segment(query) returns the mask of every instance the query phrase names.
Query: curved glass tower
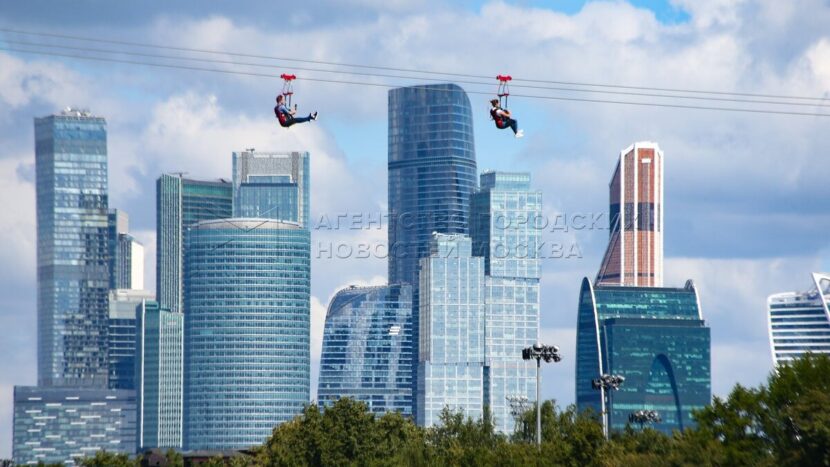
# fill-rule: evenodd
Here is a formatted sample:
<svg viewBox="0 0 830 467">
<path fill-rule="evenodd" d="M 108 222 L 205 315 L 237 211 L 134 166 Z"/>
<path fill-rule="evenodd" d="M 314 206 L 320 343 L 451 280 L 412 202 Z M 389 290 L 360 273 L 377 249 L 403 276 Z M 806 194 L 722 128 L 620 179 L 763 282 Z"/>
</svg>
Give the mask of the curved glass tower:
<svg viewBox="0 0 830 467">
<path fill-rule="evenodd" d="M 768 322 L 770 343 L 774 365 L 785 363 L 797 358 L 808 352 L 830 354 L 830 308 L 827 303 L 830 298 L 830 274 L 812 273 L 813 288 L 806 292 L 790 292 L 771 295 L 768 299 Z"/>
<path fill-rule="evenodd" d="M 675 429 L 682 430 L 693 425 L 692 411 L 709 405 L 711 397 L 710 331 L 702 319 L 697 291 L 690 280 L 684 288 L 606 286 L 595 286 L 585 277 L 580 293 L 577 328 L 576 397 L 578 410 L 593 409 L 596 414 L 609 409 L 611 430 L 621 430 L 626 426 L 630 414 L 638 410 L 656 410 L 663 421 L 651 426 L 655 429 L 669 433 Z M 615 374 L 627 378 L 619 390 L 611 392 L 609 408 L 600 397 L 600 392 L 592 389 L 591 381 L 601 374 Z"/>
<path fill-rule="evenodd" d="M 469 234 L 469 202 L 477 183 L 472 113 L 469 98 L 461 88 L 453 84 L 433 84 L 391 89 L 388 98 L 388 203 L 389 212 L 388 243 L 389 252 L 388 275 L 390 284 L 409 284 L 413 286 L 412 342 L 418 343 L 418 317 L 419 259 L 429 256 L 429 246 L 433 232 L 448 234 Z M 417 383 L 417 344 L 412 352 L 413 384 Z M 413 413 L 417 412 L 417 398 L 413 397 Z"/>
<path fill-rule="evenodd" d="M 389 283 L 406 283 L 418 286 L 418 260 L 429 255 L 429 243 L 433 232 L 446 233 L 468 233 L 469 200 L 476 187 L 476 167 L 473 134 L 472 110 L 469 99 L 461 88 L 451 83 L 393 89 L 389 91 L 388 110 L 389 117 L 388 138 L 388 189 L 390 222 L 388 234 L 389 246 Z"/>
<path fill-rule="evenodd" d="M 407 285 L 392 285 L 376 287 L 350 287 L 339 291 L 332 300 L 327 313 L 323 339 L 317 401 L 328 406 L 341 397 L 350 397 L 367 403 L 372 411 L 378 414 L 397 411 L 411 416 L 412 400 L 411 363 L 412 341 L 411 322 L 412 304 L 411 287 Z"/>
<path fill-rule="evenodd" d="M 185 330 L 184 445 L 189 450 L 207 449 L 214 450 L 237 449 L 260 444 L 270 435 L 274 426 L 294 418 L 309 400 L 310 376 L 310 233 L 299 224 L 265 219 L 222 219 L 201 222 L 190 228 L 186 237 L 185 276 Z"/>
</svg>

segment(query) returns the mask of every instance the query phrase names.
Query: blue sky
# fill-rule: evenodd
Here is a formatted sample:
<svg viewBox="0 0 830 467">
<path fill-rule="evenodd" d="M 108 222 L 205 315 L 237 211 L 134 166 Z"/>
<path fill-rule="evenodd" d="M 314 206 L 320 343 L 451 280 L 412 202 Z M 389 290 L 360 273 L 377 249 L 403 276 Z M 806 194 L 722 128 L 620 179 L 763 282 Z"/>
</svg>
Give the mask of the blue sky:
<svg viewBox="0 0 830 467">
<path fill-rule="evenodd" d="M 0 27 L 23 29 L 331 61 L 490 75 L 504 73 L 539 79 L 830 97 L 830 6 L 819 0 L 805 0 L 797 5 L 769 0 L 690 0 L 615 2 L 542 1 L 496 2 L 484 1 L 434 2 L 363 0 L 308 2 L 289 6 L 267 1 L 128 3 L 82 1 L 74 3 L 34 1 L 5 4 Z M 606 212 L 610 178 L 620 150 L 639 140 L 657 141 L 665 152 L 666 284 L 680 286 L 691 277 L 700 287 L 703 313 L 713 330 L 713 391 L 722 395 L 737 382 L 756 385 L 768 375 L 770 360 L 764 308 L 769 293 L 807 288 L 810 272 L 828 266 L 830 216 L 827 211 L 830 138 L 826 118 L 773 116 L 522 99 L 513 99 L 511 107 L 528 135 L 520 141 L 493 129 L 486 112 L 486 96 L 471 94 L 478 169 L 528 170 L 542 193 L 547 216 Z M 379 88 L 298 81 L 296 92 L 302 110 L 319 109 L 321 121 L 285 132 L 275 126 L 271 107 L 279 80 L 85 62 L 0 51 L 0 199 L 6 201 L 0 240 L 0 262 L 11 266 L 0 271 L 0 291 L 6 299 L 0 313 L 0 327 L 9 330 L 0 345 L 0 425 L 0 458 L 11 455 L 12 386 L 35 383 L 35 248 L 33 119 L 69 105 L 85 106 L 108 119 L 111 205 L 129 212 L 132 229 L 148 248 L 147 283 L 154 284 L 154 180 L 164 171 L 185 171 L 196 177 L 230 177 L 230 151 L 248 147 L 277 150 L 308 149 L 312 158 L 312 215 L 383 211 L 386 206 L 386 90 Z M 566 404 L 573 401 L 573 362 L 577 296 L 582 276 L 594 277 L 605 247 L 607 230 L 547 231 L 546 241 L 578 245 L 583 257 L 544 261 L 542 284 L 542 338 L 563 348 L 565 360 L 544 370 L 544 396 Z M 382 282 L 387 271 L 384 260 L 314 259 L 313 316 L 317 346 L 328 299 L 343 285 Z M 385 231 L 314 232 L 313 243 L 384 242 Z M 275 76 L 290 67 L 274 67 Z"/>
</svg>

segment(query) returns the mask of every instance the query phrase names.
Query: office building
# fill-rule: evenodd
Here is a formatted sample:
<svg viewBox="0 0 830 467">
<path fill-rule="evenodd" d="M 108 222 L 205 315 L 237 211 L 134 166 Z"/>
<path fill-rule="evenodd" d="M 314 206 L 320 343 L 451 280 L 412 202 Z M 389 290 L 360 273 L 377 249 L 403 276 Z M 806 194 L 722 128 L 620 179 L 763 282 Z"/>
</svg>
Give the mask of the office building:
<svg viewBox="0 0 830 467">
<path fill-rule="evenodd" d="M 542 196 L 540 191 L 530 189 L 530 173 L 500 172 L 487 171 L 481 175 L 479 191 L 472 197 L 471 222 L 470 226 L 474 256 L 483 256 L 486 277 L 485 360 L 484 380 L 485 402 L 490 408 L 498 431 L 510 434 L 516 428 L 508 398 L 524 397 L 535 401 L 535 365 L 521 360 L 521 351 L 537 342 L 539 329 L 540 295 L 540 264 L 538 248 L 541 244 L 541 230 L 535 225 L 541 217 Z"/>
<path fill-rule="evenodd" d="M 348 397 L 367 403 L 371 411 L 379 415 L 388 412 L 399 412 L 407 416 L 412 416 L 412 376 L 411 361 L 412 345 L 411 318 L 412 308 L 411 285 L 388 285 L 372 287 L 351 287 L 338 291 L 328 308 L 324 330 L 317 398 L 321 405 L 331 405 L 339 398 Z"/>
<path fill-rule="evenodd" d="M 75 465 L 75 458 L 90 456 L 101 450 L 132 455 L 135 451 L 135 391 L 63 387 L 30 387 L 16 386 L 14 390 L 13 457 L 16 465 L 30 465 L 58 463 L 65 465 Z"/>
<path fill-rule="evenodd" d="M 37 202 L 38 352 L 38 386 L 64 386 L 107 387 L 107 345 L 109 269 L 106 120 L 84 111 L 68 109 L 58 114 L 35 119 L 36 191 Z"/>
<path fill-rule="evenodd" d="M 162 307 L 174 312 L 182 312 L 184 239 L 187 228 L 200 221 L 213 219 L 228 218 L 232 216 L 232 184 L 225 181 L 203 181 L 184 178 L 182 175 L 164 174 L 157 181 L 157 205 L 156 288 L 157 300 Z"/>
<path fill-rule="evenodd" d="M 472 244 L 469 236 L 461 234 L 448 235 L 435 233 L 431 244 L 430 256 L 421 259 L 420 283 L 421 297 L 420 303 L 419 360 L 416 421 L 421 426 L 432 426 L 440 423 L 440 415 L 445 406 L 454 411 L 462 411 L 465 416 L 477 419 L 482 416 L 485 400 L 484 385 L 485 337 L 485 286 L 483 257 L 472 257 Z"/>
<path fill-rule="evenodd" d="M 256 219 L 222 219 L 201 222 L 191 227 L 186 237 L 185 280 L 184 413 L 184 448 L 190 450 L 208 449 L 217 450 L 246 448 L 263 443 L 275 426 L 295 417 L 309 401 L 310 383 L 310 231 L 295 223 Z"/>
<path fill-rule="evenodd" d="M 663 421 L 651 425 L 655 429 L 668 433 L 694 426 L 692 412 L 706 407 L 711 402 L 711 385 L 710 330 L 703 321 L 698 293 L 691 280 L 682 288 L 615 286 L 595 286 L 585 277 L 580 293 L 578 310 L 576 370 L 576 400 L 578 411 L 590 409 L 597 415 L 606 410 L 610 411 L 610 429 L 621 430 L 627 425 L 630 414 L 638 410 L 656 410 Z M 626 379 L 618 391 L 610 391 L 610 407 L 601 397 L 600 392 L 592 389 L 591 381 L 603 374 L 621 375 Z"/>
<path fill-rule="evenodd" d="M 285 153 L 267 152 L 260 152 L 251 149 L 233 153 L 234 217 L 271 219 L 299 223 L 302 228 L 309 229 L 309 154 L 305 152 L 289 152 Z"/>
<path fill-rule="evenodd" d="M 137 326 L 139 334 L 137 341 L 139 366 L 137 370 L 137 396 L 138 400 L 137 433 L 138 451 L 156 448 L 182 448 L 183 386 L 183 347 L 184 315 L 160 308 L 157 302 L 145 299 L 137 308 Z"/>
<path fill-rule="evenodd" d="M 596 279 L 596 285 L 619 285 L 626 286 L 659 287 L 663 286 L 663 225 L 664 221 L 663 204 L 663 152 L 655 142 L 637 142 L 620 152 L 620 157 L 610 184 L 610 234 L 609 243 Z"/>
<path fill-rule="evenodd" d="M 135 389 L 136 367 L 136 308 L 145 300 L 151 300 L 155 297 L 151 292 L 140 290 L 120 290 L 109 291 L 108 347 L 108 369 L 109 373 L 108 384 L 109 389 Z"/>
<path fill-rule="evenodd" d="M 830 309 L 827 304 L 830 299 L 830 274 L 813 272 L 811 288 L 805 292 L 791 292 L 775 294 L 768 297 L 768 324 L 772 361 L 775 366 L 789 362 L 808 352 L 816 354 L 830 354 Z"/>
<path fill-rule="evenodd" d="M 410 284 L 413 288 L 413 342 L 418 343 L 418 316 L 419 260 L 429 255 L 432 232 L 468 234 L 470 197 L 476 188 L 476 165 L 473 128 L 472 109 L 468 96 L 460 87 L 452 84 L 433 84 L 391 89 L 388 96 L 388 204 L 389 214 L 388 237 L 388 279 L 390 284 Z M 417 347 L 412 354 L 413 370 L 417 372 L 418 364 Z M 417 383 L 417 374 L 413 374 L 413 384 Z M 417 397 L 412 400 L 417 405 Z M 418 411 L 414 405 L 413 413 Z"/>
<path fill-rule="evenodd" d="M 110 289 L 123 289 L 144 290 L 144 246 L 129 234 L 129 218 L 123 210 L 110 210 L 108 215 L 109 221 L 108 231 L 109 239 L 110 277 Z"/>
</svg>

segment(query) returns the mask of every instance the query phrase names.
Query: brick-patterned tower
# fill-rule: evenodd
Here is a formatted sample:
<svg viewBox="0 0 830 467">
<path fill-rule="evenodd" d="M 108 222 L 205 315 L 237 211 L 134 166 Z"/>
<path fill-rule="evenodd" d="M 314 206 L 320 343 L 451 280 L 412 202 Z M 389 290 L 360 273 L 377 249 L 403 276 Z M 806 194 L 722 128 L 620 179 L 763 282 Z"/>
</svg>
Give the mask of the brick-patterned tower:
<svg viewBox="0 0 830 467">
<path fill-rule="evenodd" d="M 638 142 L 621 151 L 619 161 L 610 183 L 610 233 L 609 244 L 596 279 L 596 285 L 610 285 L 659 287 L 663 286 L 663 153 L 655 142 Z"/>
</svg>

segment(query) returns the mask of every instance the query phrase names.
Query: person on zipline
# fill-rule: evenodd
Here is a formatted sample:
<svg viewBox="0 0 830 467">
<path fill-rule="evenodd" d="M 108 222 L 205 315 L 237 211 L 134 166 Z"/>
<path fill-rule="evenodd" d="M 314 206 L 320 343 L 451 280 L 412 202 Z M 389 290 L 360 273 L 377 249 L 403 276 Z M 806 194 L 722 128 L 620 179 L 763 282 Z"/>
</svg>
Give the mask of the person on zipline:
<svg viewBox="0 0 830 467">
<path fill-rule="evenodd" d="M 316 111 L 308 115 L 308 117 L 295 117 L 296 111 L 296 104 L 293 109 L 289 109 L 285 104 L 285 97 L 280 93 L 276 98 L 276 102 L 277 104 L 274 109 L 275 115 L 281 126 L 287 128 L 294 124 L 307 122 L 317 119 L 318 112 Z"/>
<path fill-rule="evenodd" d="M 490 101 L 491 105 L 490 114 L 495 123 L 497 128 L 502 129 L 510 128 L 513 130 L 515 138 L 519 138 L 523 137 L 523 130 L 518 129 L 518 125 L 517 121 L 511 117 L 510 111 L 503 109 L 500 105 L 499 99 L 493 99 Z"/>
</svg>

